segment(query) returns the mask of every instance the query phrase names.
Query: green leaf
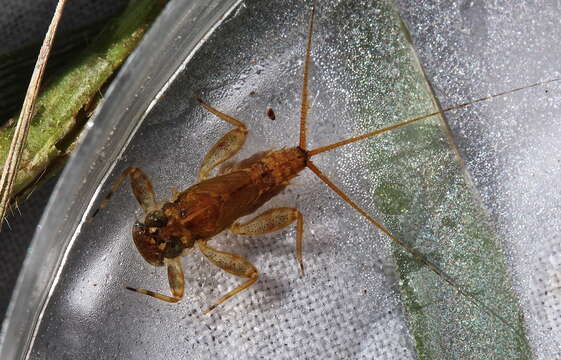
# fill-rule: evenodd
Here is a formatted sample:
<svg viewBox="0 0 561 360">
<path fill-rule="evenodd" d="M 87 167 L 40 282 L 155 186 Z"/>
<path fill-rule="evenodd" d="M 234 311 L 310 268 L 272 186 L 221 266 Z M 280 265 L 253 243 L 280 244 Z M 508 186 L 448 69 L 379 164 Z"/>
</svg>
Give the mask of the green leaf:
<svg viewBox="0 0 561 360">
<path fill-rule="evenodd" d="M 442 116 L 433 117 L 387 133 L 377 139 L 371 150 L 370 171 L 377 184 L 372 194 L 384 222 L 391 232 L 417 250 L 452 278 L 462 290 L 473 296 L 497 313 L 503 321 L 460 294 L 442 279 L 397 245 L 393 251 L 400 280 L 400 289 L 408 323 L 420 359 L 525 359 L 531 357 L 518 300 L 512 288 L 508 269 L 500 241 L 466 176 L 458 153 Z M 393 5 L 380 4 L 380 17 L 391 19 L 389 26 L 381 26 L 358 42 L 357 52 L 371 55 L 357 74 L 357 83 L 370 84 L 374 81 L 389 89 L 373 94 L 365 93 L 361 113 L 370 121 L 374 117 L 380 127 L 406 120 L 437 111 L 438 105 L 413 49 L 408 33 Z M 371 51 L 372 45 L 381 41 L 393 42 L 388 47 L 394 50 L 383 53 Z M 398 70 L 399 76 L 393 76 L 391 71 L 381 71 L 385 66 Z M 387 113 L 381 113 L 379 104 L 385 102 L 389 104 Z M 372 64 L 376 64 L 378 70 L 374 73 Z"/>
<path fill-rule="evenodd" d="M 60 168 L 60 161 L 64 160 L 78 138 L 87 117 L 89 105 L 96 102 L 102 88 L 133 50 L 167 1 L 141 0 L 131 2 L 121 15 L 107 25 L 98 37 L 82 54 L 76 56 L 58 76 L 50 81 L 48 85 L 41 93 L 36 104 L 36 113 L 33 118 L 14 189 L 14 195 L 20 193 L 40 179 L 50 167 Z M 0 166 L 4 164 L 15 127 L 11 124 L 0 129 Z"/>
</svg>

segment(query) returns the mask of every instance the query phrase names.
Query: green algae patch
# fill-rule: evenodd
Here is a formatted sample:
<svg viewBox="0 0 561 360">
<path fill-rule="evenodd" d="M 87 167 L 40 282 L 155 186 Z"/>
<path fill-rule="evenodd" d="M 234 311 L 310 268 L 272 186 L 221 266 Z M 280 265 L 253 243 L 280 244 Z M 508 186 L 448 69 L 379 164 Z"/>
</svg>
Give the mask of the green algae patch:
<svg viewBox="0 0 561 360">
<path fill-rule="evenodd" d="M 404 189 L 402 185 L 398 183 L 387 182 L 383 182 L 377 186 L 374 192 L 374 196 L 378 207 L 381 212 L 387 215 L 398 215 L 407 212 L 412 201 L 408 196 L 406 189 Z"/>
</svg>

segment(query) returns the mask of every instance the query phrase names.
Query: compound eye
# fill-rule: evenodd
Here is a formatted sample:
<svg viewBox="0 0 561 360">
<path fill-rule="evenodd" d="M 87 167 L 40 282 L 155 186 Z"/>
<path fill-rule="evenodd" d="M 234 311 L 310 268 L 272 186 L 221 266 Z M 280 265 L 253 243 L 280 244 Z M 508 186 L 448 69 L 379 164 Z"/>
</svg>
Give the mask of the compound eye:
<svg viewBox="0 0 561 360">
<path fill-rule="evenodd" d="M 147 228 L 144 224 L 138 222 L 134 224 L 132 231 L 133 240 L 138 250 L 144 259 L 149 263 L 155 266 L 163 266 L 163 254 L 161 249 L 159 248 L 157 239 L 150 235 Z"/>
<path fill-rule="evenodd" d="M 151 212 L 146 216 L 145 221 L 145 225 L 148 227 L 162 227 L 166 225 L 167 223 L 167 218 L 161 210 L 156 210 Z"/>
</svg>

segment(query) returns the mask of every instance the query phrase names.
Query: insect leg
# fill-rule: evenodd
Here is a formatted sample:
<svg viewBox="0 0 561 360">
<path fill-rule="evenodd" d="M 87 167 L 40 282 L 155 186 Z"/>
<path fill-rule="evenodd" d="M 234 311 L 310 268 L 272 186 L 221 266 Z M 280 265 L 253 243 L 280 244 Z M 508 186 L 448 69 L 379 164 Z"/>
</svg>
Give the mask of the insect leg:
<svg viewBox="0 0 561 360">
<path fill-rule="evenodd" d="M 180 301 L 184 294 L 184 275 L 182 266 L 181 261 L 179 257 L 172 259 L 166 259 L 166 262 L 170 287 L 173 297 L 167 296 L 159 293 L 144 289 L 138 289 L 126 286 L 125 288 L 132 291 L 150 296 L 160 300 L 168 302 L 173 303 Z"/>
<path fill-rule="evenodd" d="M 232 233 L 242 235 L 259 235 L 272 232 L 288 226 L 296 221 L 297 225 L 296 254 L 297 260 L 299 264 L 301 274 L 304 275 L 304 269 L 302 252 L 303 244 L 303 217 L 300 211 L 296 208 L 282 207 L 270 209 L 257 216 L 245 223 L 235 223 L 229 229 Z"/>
<path fill-rule="evenodd" d="M 180 257 L 177 257 L 172 259 L 166 259 L 167 268 L 168 272 L 168 279 L 171 291 L 174 297 L 181 299 L 184 294 L 184 287 L 185 283 L 183 269 Z"/>
<path fill-rule="evenodd" d="M 245 289 L 249 287 L 258 280 L 259 275 L 255 266 L 241 256 L 217 250 L 207 245 L 205 241 L 197 241 L 197 246 L 205 257 L 215 265 L 225 271 L 236 276 L 249 279 L 248 280 L 226 294 L 219 299 L 207 310 L 203 314 L 207 314 L 221 304 Z"/>
<path fill-rule="evenodd" d="M 230 131 L 219 140 L 213 146 L 206 155 L 199 171 L 198 178 L 199 182 L 209 177 L 210 174 L 213 168 L 227 160 L 236 154 L 241 149 L 245 142 L 247 133 L 248 132 L 246 126 L 238 120 L 217 110 L 206 104 L 199 98 L 196 100 L 206 109 L 223 120 L 237 127 L 235 129 Z"/>
<path fill-rule="evenodd" d="M 153 188 L 147 176 L 139 168 L 133 167 L 129 167 L 120 175 L 105 198 L 101 203 L 99 207 L 94 213 L 92 217 L 96 215 L 102 209 L 106 207 L 111 197 L 117 190 L 123 181 L 129 176 L 131 177 L 131 185 L 134 194 L 137 200 L 143 208 L 144 212 L 147 213 L 151 209 L 156 208 L 156 202 Z"/>
</svg>

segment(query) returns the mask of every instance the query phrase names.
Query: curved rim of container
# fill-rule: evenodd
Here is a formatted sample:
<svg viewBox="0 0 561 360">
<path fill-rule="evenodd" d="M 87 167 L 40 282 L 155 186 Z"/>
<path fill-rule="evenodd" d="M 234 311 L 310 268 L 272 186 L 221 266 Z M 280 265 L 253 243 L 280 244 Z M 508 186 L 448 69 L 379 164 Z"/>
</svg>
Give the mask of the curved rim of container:
<svg viewBox="0 0 561 360">
<path fill-rule="evenodd" d="M 69 251 L 103 183 L 145 117 L 178 73 L 182 71 L 197 50 L 228 15 L 240 4 L 242 0 L 204 0 L 192 2 L 172 0 L 167 5 L 134 52 L 129 57 L 106 92 L 104 102 L 97 110 L 92 120 L 86 126 L 87 133 L 65 168 L 50 198 L 29 248 L 6 314 L 0 335 L 0 359 L 22 359 L 28 357 L 44 312 L 58 280 Z"/>
</svg>

